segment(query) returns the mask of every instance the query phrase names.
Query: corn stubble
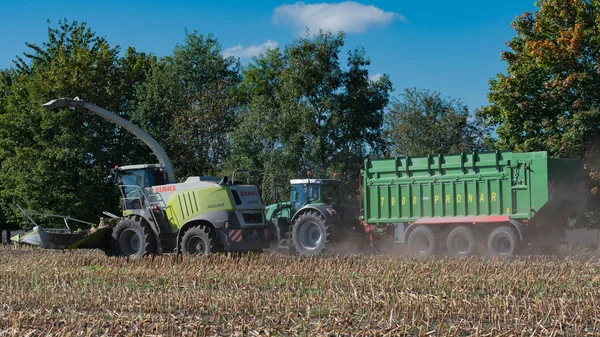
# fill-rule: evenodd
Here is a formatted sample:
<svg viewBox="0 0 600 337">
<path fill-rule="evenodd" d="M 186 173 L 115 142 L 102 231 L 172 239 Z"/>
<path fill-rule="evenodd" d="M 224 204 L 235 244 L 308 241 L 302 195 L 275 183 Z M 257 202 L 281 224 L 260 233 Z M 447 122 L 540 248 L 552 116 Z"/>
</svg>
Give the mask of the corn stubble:
<svg viewBox="0 0 600 337">
<path fill-rule="evenodd" d="M 0 336 L 219 336 L 250 336 L 259 335 L 282 336 L 538 336 L 579 336 L 600 334 L 600 267 L 595 261 L 575 258 L 560 259 L 547 257 L 523 258 L 509 261 L 478 258 L 422 260 L 387 256 L 355 256 L 304 258 L 270 254 L 233 256 L 223 255 L 196 258 L 168 256 L 130 260 L 107 257 L 96 251 L 75 251 L 61 252 L 6 247 L 0 248 Z"/>
</svg>

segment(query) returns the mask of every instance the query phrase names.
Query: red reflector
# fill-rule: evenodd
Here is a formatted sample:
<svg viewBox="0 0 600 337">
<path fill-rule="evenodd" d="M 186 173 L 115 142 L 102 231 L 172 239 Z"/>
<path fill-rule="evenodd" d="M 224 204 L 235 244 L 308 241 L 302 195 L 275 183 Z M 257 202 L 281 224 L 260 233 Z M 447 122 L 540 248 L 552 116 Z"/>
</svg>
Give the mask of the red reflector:
<svg viewBox="0 0 600 337">
<path fill-rule="evenodd" d="M 159 208 L 159 206 L 152 206 L 151 209 L 154 210 L 158 210 Z"/>
</svg>

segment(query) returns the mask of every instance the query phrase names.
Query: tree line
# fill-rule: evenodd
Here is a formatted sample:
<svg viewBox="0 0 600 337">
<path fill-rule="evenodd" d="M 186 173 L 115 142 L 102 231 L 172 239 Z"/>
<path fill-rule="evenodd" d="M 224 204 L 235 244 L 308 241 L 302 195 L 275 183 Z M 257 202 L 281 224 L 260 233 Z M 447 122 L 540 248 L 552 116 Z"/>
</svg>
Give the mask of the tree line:
<svg viewBox="0 0 600 337">
<path fill-rule="evenodd" d="M 5 227 L 24 224 L 14 205 L 37 211 L 65 214 L 91 221 L 104 211 L 118 212 L 119 196 L 108 172 L 113 166 L 157 162 L 150 150 L 130 133 L 99 117 L 74 109 L 47 111 L 41 105 L 54 97 L 77 97 L 114 112 L 143 128 L 165 148 L 180 179 L 193 175 L 228 175 L 236 168 L 247 168 L 266 202 L 273 202 L 275 188 L 288 185 L 289 179 L 311 176 L 342 179 L 348 195 L 356 195 L 359 171 L 368 157 L 464 152 L 501 149 L 518 151 L 545 150 L 555 157 L 585 157 L 591 191 L 597 191 L 599 151 L 596 132 L 599 126 L 598 61 L 600 57 L 600 43 L 595 30 L 600 14 L 597 2 L 557 0 L 540 2 L 538 12 L 522 14 L 511 24 L 517 33 L 501 56 L 509 68 L 489 81 L 489 105 L 471 111 L 459 100 L 427 89 L 407 88 L 394 95 L 394 86 L 386 74 L 374 80 L 369 74 L 370 59 L 360 45 L 344 53 L 345 33 L 308 33 L 285 46 L 267 50 L 242 67 L 238 58 L 224 56 L 219 40 L 212 34 L 185 31 L 185 40 L 164 58 L 129 47 L 123 51 L 83 23 L 61 20 L 56 27 L 49 25 L 47 42 L 40 44 L 25 43 L 29 50 L 14 60 L 14 66 L 0 71 L 0 217 Z M 596 216 L 589 212 L 585 221 L 594 223 Z"/>
</svg>

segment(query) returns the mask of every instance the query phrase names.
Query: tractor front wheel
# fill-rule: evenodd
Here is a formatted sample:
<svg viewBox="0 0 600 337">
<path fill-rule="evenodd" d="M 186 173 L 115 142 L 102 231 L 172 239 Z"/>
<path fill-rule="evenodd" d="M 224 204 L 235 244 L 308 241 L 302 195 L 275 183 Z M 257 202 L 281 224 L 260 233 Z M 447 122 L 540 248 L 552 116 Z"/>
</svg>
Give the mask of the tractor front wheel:
<svg viewBox="0 0 600 337">
<path fill-rule="evenodd" d="M 152 230 L 149 225 L 142 223 L 141 219 L 128 218 L 118 223 L 116 227 L 114 228 L 111 236 L 112 246 L 112 252 L 118 256 L 141 257 L 146 256 L 144 255 L 155 253 L 156 249 L 156 246 Z"/>
<path fill-rule="evenodd" d="M 218 252 L 219 242 L 216 234 L 207 227 L 202 225 L 197 226 L 193 227 L 186 231 L 182 238 L 180 246 L 180 250 L 183 254 L 198 255 L 208 255 Z"/>
<path fill-rule="evenodd" d="M 292 230 L 292 243 L 295 250 L 299 255 L 309 256 L 321 253 L 325 248 L 328 241 L 329 231 L 329 227 L 325 219 L 322 215 L 315 212 L 308 212 L 301 215 L 294 223 Z"/>
</svg>

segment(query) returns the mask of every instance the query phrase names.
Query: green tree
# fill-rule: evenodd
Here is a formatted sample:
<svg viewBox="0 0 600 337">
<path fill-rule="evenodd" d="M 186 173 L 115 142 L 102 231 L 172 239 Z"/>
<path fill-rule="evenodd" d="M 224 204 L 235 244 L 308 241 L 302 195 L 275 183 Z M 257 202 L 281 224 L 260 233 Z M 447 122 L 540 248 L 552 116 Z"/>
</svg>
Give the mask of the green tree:
<svg viewBox="0 0 600 337">
<path fill-rule="evenodd" d="M 15 74 L 14 70 L 0 70 L 0 115 L 4 115 L 7 110 L 8 97 L 11 95 L 14 88 L 12 85 Z M 7 220 L 5 215 L 7 211 L 5 208 L 8 203 L 0 203 L 0 236 L 5 229 L 9 231 L 18 228 L 17 222 L 13 221 Z M 2 163 L 0 160 L 0 173 L 2 169 Z"/>
<path fill-rule="evenodd" d="M 91 114 L 76 109 L 62 109 L 58 111 L 47 111 L 41 105 L 54 97 L 77 97 L 116 112 L 127 118 L 134 92 L 133 88 L 143 80 L 146 68 L 151 62 L 146 55 L 128 49 L 123 57 L 119 56 L 119 48 L 110 46 L 104 37 L 99 37 L 83 23 L 59 21 L 59 28 L 48 27 L 48 41 L 41 45 L 27 44 L 31 50 L 24 58 L 18 58 L 9 80 L 3 87 L 2 109 L 0 115 L 0 160 L 2 164 L 0 175 L 0 194 L 3 206 L 13 210 L 6 216 L 14 219 L 19 215 L 12 206 L 17 203 L 25 208 L 43 212 L 61 213 L 93 221 L 105 210 L 116 212 L 118 205 L 118 195 L 109 176 L 109 170 L 116 164 L 138 163 L 137 153 L 144 155 L 150 150 L 143 150 L 142 144 L 125 131 L 120 129 L 113 124 Z"/>
<path fill-rule="evenodd" d="M 600 162 L 597 155 L 600 142 L 600 78 L 599 64 L 600 56 L 600 37 L 597 32 L 600 19 L 600 2 L 581 0 L 544 0 L 537 3 L 539 9 L 534 13 L 525 12 L 511 23 L 517 34 L 508 44 L 509 50 L 502 53 L 500 58 L 507 63 L 507 74 L 499 74 L 490 81 L 489 105 L 483 109 L 481 114 L 489 125 L 497 127 L 500 147 L 518 151 L 546 150 L 553 157 L 585 157 L 589 188 L 593 195 L 600 196 Z M 600 224 L 600 197 L 588 199 L 587 211 L 583 211 L 580 219 L 574 219 L 577 225 Z"/>
<path fill-rule="evenodd" d="M 257 181 L 262 188 L 263 194 L 268 200 L 273 185 L 287 185 L 290 178 L 304 177 L 309 170 L 316 177 L 332 177 L 334 172 L 339 172 L 338 178 L 346 182 L 349 191 L 355 190 L 362 161 L 370 153 L 380 149 L 379 136 L 383 121 L 383 109 L 387 104 L 392 86 L 387 74 L 375 81 L 369 80 L 368 69 L 370 62 L 362 47 L 349 50 L 345 68 L 339 60 L 345 37 L 343 33 L 334 34 L 321 32 L 315 35 L 307 35 L 294 41 L 283 50 L 277 49 L 269 51 L 257 57 L 243 72 L 244 80 L 241 86 L 248 103 L 238 114 L 238 127 L 232 135 L 234 152 L 229 163 L 250 165 L 261 176 Z"/>
<path fill-rule="evenodd" d="M 232 153 L 227 165 L 229 171 L 239 168 L 249 169 L 252 179 L 252 183 L 257 184 L 262 191 L 263 197 L 269 202 L 273 201 L 273 194 L 275 186 L 284 186 L 289 184 L 289 177 L 297 176 L 299 169 L 299 158 L 303 145 L 298 135 L 297 115 L 299 103 L 291 97 L 285 96 L 282 80 L 284 70 L 286 66 L 282 52 L 280 48 L 267 50 L 244 69 L 242 82 L 239 89 L 239 97 L 242 104 L 236 116 L 237 126 L 232 135 Z"/>
<path fill-rule="evenodd" d="M 471 118 L 467 107 L 460 100 L 452 98 L 442 98 L 439 92 L 432 92 L 425 90 L 420 90 L 414 89 L 405 89 L 399 100 L 395 100 L 387 111 L 384 135 L 387 141 L 389 154 L 396 156 L 402 155 L 417 156 L 441 153 L 444 154 L 486 150 L 485 140 L 488 133 L 479 118 Z"/>
<path fill-rule="evenodd" d="M 539 10 L 534 14 L 527 12 L 516 18 L 512 24 L 517 34 L 507 45 L 511 49 L 502 53 L 500 58 L 507 63 L 507 74 L 499 74 L 490 81 L 489 105 L 483 109 L 481 114 L 491 126 L 496 126 L 500 147 L 518 151 L 547 150 L 551 156 L 568 157 L 581 157 L 594 141 L 600 125 L 600 73 L 597 68 L 600 57 L 600 39 L 597 26 L 600 19 L 600 2 L 580 0 L 542 0 L 537 3 Z"/>
<path fill-rule="evenodd" d="M 190 33 L 186 31 L 184 44 L 176 46 L 172 56 L 165 57 L 150 69 L 147 81 L 139 88 L 133 120 L 143 127 L 164 146 L 173 163 L 177 176 L 182 177 L 201 174 L 214 174 L 220 171 L 230 152 L 228 138 L 235 125 L 235 111 L 238 106 L 234 90 L 240 81 L 239 62 L 232 57 L 224 57 L 218 40 L 211 34 L 204 36 L 196 32 Z"/>
</svg>

